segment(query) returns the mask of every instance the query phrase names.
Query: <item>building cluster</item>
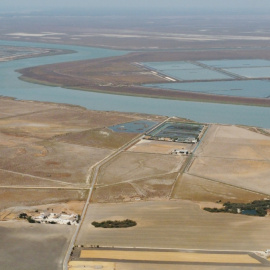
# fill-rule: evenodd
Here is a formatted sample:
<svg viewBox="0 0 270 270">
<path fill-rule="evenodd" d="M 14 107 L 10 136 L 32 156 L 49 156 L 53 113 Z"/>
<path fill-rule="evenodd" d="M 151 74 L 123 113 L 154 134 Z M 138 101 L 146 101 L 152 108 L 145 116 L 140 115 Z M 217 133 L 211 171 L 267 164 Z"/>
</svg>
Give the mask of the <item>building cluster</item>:
<svg viewBox="0 0 270 270">
<path fill-rule="evenodd" d="M 188 155 L 189 153 L 189 151 L 185 149 L 179 149 L 181 150 L 177 149 L 174 149 L 171 153 L 171 154 L 178 155 Z"/>
<path fill-rule="evenodd" d="M 63 213 L 58 214 L 54 213 L 40 213 L 40 215 L 32 217 L 35 222 L 38 223 L 56 224 L 71 225 L 77 225 L 79 221 L 79 215 L 72 214 L 70 215 Z"/>
</svg>

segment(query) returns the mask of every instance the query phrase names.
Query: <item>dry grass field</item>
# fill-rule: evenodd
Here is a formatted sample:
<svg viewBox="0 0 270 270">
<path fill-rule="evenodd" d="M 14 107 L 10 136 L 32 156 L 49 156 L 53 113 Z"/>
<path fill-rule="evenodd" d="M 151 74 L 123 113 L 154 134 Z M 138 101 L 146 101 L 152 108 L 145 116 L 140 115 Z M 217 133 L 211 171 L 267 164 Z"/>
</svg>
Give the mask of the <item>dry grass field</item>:
<svg viewBox="0 0 270 270">
<path fill-rule="evenodd" d="M 118 135 L 105 127 L 117 124 L 151 117 L 147 115 L 91 111 L 79 107 L 59 104 L 15 100 L 7 98 L 0 98 L 0 185 L 1 199 L 0 208 L 4 209 L 8 207 L 43 204 L 73 200 L 85 200 L 85 191 L 52 189 L 50 188 L 83 188 L 87 187 L 91 167 L 99 161 L 110 154 L 112 150 L 121 146 L 137 134 L 118 133 Z"/>
<path fill-rule="evenodd" d="M 245 202 L 260 199 L 269 198 L 270 192 L 269 186 L 270 172 L 270 137 L 259 133 L 256 129 L 244 127 L 215 125 L 211 125 L 204 138 L 197 149 L 191 164 L 176 184 L 172 194 L 172 198 L 181 199 L 188 199 L 196 201 L 215 201 L 220 200 L 224 202 L 226 201 Z"/>
<path fill-rule="evenodd" d="M 111 151 L 104 149 L 85 147 L 78 145 L 69 144 L 58 142 L 41 140 L 31 144 L 31 140 L 27 143 L 23 143 L 18 146 L 10 147 L 4 147 L 1 149 L 0 168 L 9 172 L 20 173 L 25 176 L 30 175 L 45 178 L 44 182 L 48 180 L 52 185 L 52 180 L 73 184 L 82 183 L 86 183 L 86 180 L 89 167 L 95 164 L 95 163 L 111 153 Z"/>
<path fill-rule="evenodd" d="M 98 202 L 102 203 L 107 202 L 116 202 L 146 200 L 157 200 L 166 199 L 169 197 L 178 173 L 185 160 L 185 156 L 167 155 L 161 154 L 145 153 L 125 151 L 119 154 L 100 168 L 96 186 L 91 200 L 94 202 Z"/>
<path fill-rule="evenodd" d="M 16 208 L 17 206 L 19 210 L 23 207 L 43 205 L 55 203 L 59 203 L 60 204 L 64 202 L 73 201 L 85 201 L 87 196 L 87 191 L 83 190 L 69 190 L 47 189 L 48 188 L 42 189 L 22 189 L 24 188 L 19 189 L 1 188 L 0 191 L 1 200 L 0 207 L 1 210 L 12 207 L 15 209 L 11 209 L 12 212 L 16 212 Z"/>
<path fill-rule="evenodd" d="M 92 166 L 112 152 L 111 148 L 119 147 L 135 135 L 124 134 L 117 142 L 115 134 L 109 134 L 109 138 L 114 138 L 115 142 L 110 149 L 106 148 L 108 144 L 102 138 L 99 142 L 97 134 L 91 143 L 87 143 L 95 133 L 91 130 L 107 130 L 104 127 L 144 118 L 145 116 L 111 112 L 101 112 L 89 111 L 80 107 L 39 102 L 21 101 L 5 98 L 0 98 L 0 194 L 1 198 L 0 207 L 0 235 L 4 244 L 0 249 L 0 269 L 6 270 L 11 269 L 17 270 L 32 269 L 62 269 L 62 262 L 69 242 L 74 232 L 75 226 L 53 225 L 31 225 L 26 222 L 17 220 L 19 213 L 25 212 L 31 215 L 37 210 L 42 211 L 53 211 L 57 213 L 65 212 L 80 214 L 88 194 L 87 185 Z M 89 132 L 88 137 L 80 137 L 83 132 Z M 70 138 L 65 142 L 64 137 Z"/>
<path fill-rule="evenodd" d="M 248 130 L 248 128 L 233 126 L 212 125 L 206 135 L 202 143 L 196 152 L 196 155 L 200 157 L 214 157 L 236 159 L 259 160 L 270 160 L 270 154 L 269 150 L 270 144 L 270 137 Z"/>
<path fill-rule="evenodd" d="M 56 140 L 65 142 L 69 143 L 78 144 L 85 146 L 97 147 L 98 148 L 116 149 L 120 147 L 134 138 L 137 134 L 133 133 L 123 133 L 117 132 L 117 133 L 106 127 L 107 128 L 100 128 L 88 130 L 80 132 L 65 134 L 67 135 L 58 136 Z"/>
<path fill-rule="evenodd" d="M 101 247 L 135 247 L 168 248 L 202 249 L 223 250 L 265 250 L 268 248 L 270 239 L 269 232 L 270 226 L 268 217 L 264 218 L 230 214 L 214 214 L 201 210 L 198 204 L 188 201 L 164 201 L 109 204 L 90 204 L 87 214 L 77 240 L 77 244 L 86 246 L 97 245 Z M 137 226 L 129 228 L 115 229 L 110 229 L 96 228 L 90 224 L 94 221 L 113 220 L 122 220 L 127 218 L 137 221 Z"/>
<path fill-rule="evenodd" d="M 232 202 L 247 202 L 255 200 L 261 200 L 265 198 L 270 198 L 269 196 L 255 192 L 250 191 L 230 185 L 225 184 L 217 181 L 213 181 L 205 179 L 199 176 L 195 176 L 187 174 L 183 174 L 180 181 L 176 185 L 173 191 L 172 196 L 173 199 L 181 199 L 202 202 L 215 202 L 221 200 L 222 203 L 229 201 Z"/>
<path fill-rule="evenodd" d="M 47 108 L 42 111 L 37 111 L 31 113 L 23 114 L 19 113 L 13 117 L 1 118 L 1 129 L 7 133 L 14 133 L 21 135 L 46 139 L 51 138 L 57 135 L 61 135 L 73 132 L 80 132 L 86 130 L 108 126 L 131 121 L 138 118 L 136 116 L 132 117 L 132 115 L 110 112 L 102 112 L 86 110 L 85 109 L 73 106 L 57 105 L 53 105 L 49 104 Z M 32 103 L 24 101 L 20 106 L 29 107 Z M 0 103 L 6 103 L 5 98 Z M 1 111 L 5 112 L 5 109 L 1 107 Z"/>
<path fill-rule="evenodd" d="M 195 154 L 195 158 L 187 173 L 196 176 L 223 183 L 249 190 L 270 195 L 269 183 L 270 173 L 270 137 L 242 128 L 234 126 L 223 126 L 215 125 L 211 127 Z"/>
<path fill-rule="evenodd" d="M 123 152 L 116 157 L 112 160 L 101 167 L 97 183 L 97 185 L 110 185 L 122 182 L 133 181 L 138 180 L 142 180 L 146 178 L 155 177 L 171 173 L 178 172 L 181 166 L 184 161 L 184 157 L 180 156 L 166 155 L 143 153 Z"/>
<path fill-rule="evenodd" d="M 101 203 L 114 202 L 125 202 L 143 200 L 157 200 L 168 199 L 170 195 L 174 183 L 178 173 L 172 173 L 161 176 L 154 177 L 154 176 L 148 178 L 143 180 L 139 180 L 131 181 L 125 183 L 121 183 L 112 185 L 97 187 L 93 194 L 92 201 Z"/>
</svg>

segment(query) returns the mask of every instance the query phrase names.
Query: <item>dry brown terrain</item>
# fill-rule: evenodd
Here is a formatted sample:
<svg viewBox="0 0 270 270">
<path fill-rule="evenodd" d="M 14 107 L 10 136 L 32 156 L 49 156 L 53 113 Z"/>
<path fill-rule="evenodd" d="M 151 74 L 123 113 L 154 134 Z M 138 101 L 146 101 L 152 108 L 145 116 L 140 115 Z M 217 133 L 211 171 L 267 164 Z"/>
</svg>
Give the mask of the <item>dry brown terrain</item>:
<svg viewBox="0 0 270 270">
<path fill-rule="evenodd" d="M 168 198 L 170 194 L 179 171 L 186 158 L 185 156 L 164 155 L 156 153 L 139 153 L 126 151 L 119 154 L 100 168 L 97 181 L 92 199 L 95 202 L 118 202 L 127 201 L 157 199 L 159 200 Z"/>
<path fill-rule="evenodd" d="M 96 186 L 77 240 L 77 245 L 92 246 L 90 245 L 136 247 L 200 249 L 223 250 L 266 250 L 268 246 L 269 217 L 253 217 L 229 214 L 211 214 L 201 209 L 205 206 L 222 206 L 213 202 L 226 201 L 244 202 L 268 197 L 267 186 L 269 175 L 269 154 L 270 138 L 265 131 L 254 128 L 216 125 L 212 125 L 207 132 L 193 156 L 170 155 L 171 150 L 184 147 L 193 152 L 195 146 L 165 142 L 141 141 L 120 152 L 99 168 Z M 108 126 L 140 119 L 164 119 L 145 115 L 87 111 L 82 108 L 62 105 L 20 101 L 1 98 L 0 139 L 0 168 L 1 220 L 16 219 L 19 213 L 23 211 L 31 214 L 35 211 L 63 211 L 80 214 L 88 193 L 92 166 L 132 139 L 136 134 L 113 133 Z M 116 230 L 95 228 L 91 225 L 91 221 L 114 220 L 127 218 L 137 221 L 137 227 Z M 134 269 L 135 265 L 119 263 L 119 268 Z M 60 266 L 64 254 L 55 254 L 61 259 L 53 264 Z M 25 245 L 32 247 L 35 235 Z M 144 270 L 156 263 L 146 265 L 138 263 Z M 22 224 L 28 228 L 24 222 L 12 221 L 11 225 Z M 11 244 L 9 251 L 13 248 L 10 233 L 6 236 Z M 8 259 L 6 265 L 16 268 Z M 10 112 L 11 106 L 19 109 Z M 1 222 L 1 232 L 6 232 Z M 68 231 L 69 240 L 73 231 Z M 53 240 L 52 245 L 58 247 Z M 18 252 L 18 258 L 23 255 Z"/>
<path fill-rule="evenodd" d="M 270 137 L 266 134 L 262 134 L 257 129 L 242 127 L 232 126 L 212 125 L 208 130 L 203 140 L 195 153 L 190 165 L 186 169 L 184 174 L 178 181 L 172 194 L 173 198 L 191 199 L 196 201 L 213 201 L 217 200 L 228 201 L 251 201 L 257 199 L 269 198 L 270 193 L 269 188 L 270 166 Z"/>
<path fill-rule="evenodd" d="M 108 202 L 124 202 L 144 200 L 165 200 L 169 197 L 177 176 L 177 172 L 160 176 L 150 176 L 143 179 L 138 179 L 134 181 L 130 180 L 128 181 L 106 186 L 98 186 L 95 190 L 92 199 L 93 202 L 107 203 Z"/>
<path fill-rule="evenodd" d="M 55 141 L 60 141 L 74 144 L 78 144 L 83 146 L 87 146 L 101 148 L 112 149 L 116 149 L 120 147 L 134 138 L 138 134 L 130 133 L 117 133 L 106 127 L 104 128 L 100 128 L 87 130 L 79 132 L 74 133 L 70 133 L 65 135 L 58 136 Z"/>
<path fill-rule="evenodd" d="M 102 112 L 90 111 L 80 107 L 39 102 L 21 101 L 5 98 L 0 98 L 0 183 L 1 201 L 0 208 L 4 209 L 9 207 L 34 205 L 73 200 L 85 201 L 92 166 L 105 157 L 112 153 L 112 149 L 118 148 L 138 134 L 115 133 L 105 127 L 151 116 L 110 112 Z"/>
<path fill-rule="evenodd" d="M 181 156 L 165 155 L 151 154 L 145 153 L 141 153 L 123 152 L 114 159 L 102 167 L 100 170 L 99 176 L 97 181 L 97 185 L 110 185 L 123 182 L 139 180 L 145 179 L 145 178 L 161 176 L 167 174 L 178 172 L 185 158 Z"/>
<path fill-rule="evenodd" d="M 92 166 L 110 154 L 112 150 L 123 145 L 137 134 L 117 134 L 106 128 L 109 126 L 151 117 L 146 115 L 109 112 L 103 112 L 89 111 L 81 107 L 48 103 L 15 100 L 7 98 L 0 98 L 0 194 L 1 198 L 0 209 L 0 229 L 1 237 L 5 245 L 1 250 L 1 264 L 0 269 L 47 269 L 62 269 L 63 259 L 69 243 L 74 232 L 75 226 L 54 225 L 50 226 L 32 225 L 18 219 L 18 215 L 23 212 L 33 215 L 38 211 L 53 211 L 59 214 L 63 211 L 68 213 L 81 214 L 89 191 L 89 184 Z M 108 144 L 111 139 L 112 145 Z M 106 138 L 101 136 L 106 134 Z"/>
<path fill-rule="evenodd" d="M 35 206 L 56 203 L 60 203 L 71 201 L 85 201 L 87 196 L 88 192 L 87 190 L 72 190 L 50 189 L 46 188 L 42 189 L 38 188 L 27 189 L 19 188 L 21 189 L 2 188 L 0 189 L 1 199 L 1 203 L 0 208 L 1 210 L 12 207 L 19 207 L 18 210 L 22 209 L 23 207 L 28 208 L 28 206 Z M 19 214 L 16 208 L 9 211 Z"/>
<path fill-rule="evenodd" d="M 172 198 L 177 199 L 181 199 L 202 202 L 211 202 L 222 201 L 219 205 L 221 207 L 223 203 L 228 201 L 233 202 L 246 202 L 256 200 L 262 200 L 270 197 L 264 194 L 259 194 L 256 192 L 249 191 L 245 189 L 235 187 L 234 185 L 227 185 L 217 181 L 213 181 L 203 178 L 199 176 L 195 176 L 187 174 L 183 174 L 181 178 L 177 183 L 174 189 L 172 194 Z M 217 207 L 216 205 L 212 207 Z"/>
</svg>

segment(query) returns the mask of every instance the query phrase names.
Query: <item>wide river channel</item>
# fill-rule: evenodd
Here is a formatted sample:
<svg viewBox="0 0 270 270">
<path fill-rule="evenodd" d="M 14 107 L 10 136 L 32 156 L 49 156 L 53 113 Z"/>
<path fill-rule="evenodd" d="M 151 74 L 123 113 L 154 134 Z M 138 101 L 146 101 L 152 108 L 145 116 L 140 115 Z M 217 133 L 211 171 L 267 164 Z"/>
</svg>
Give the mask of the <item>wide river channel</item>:
<svg viewBox="0 0 270 270">
<path fill-rule="evenodd" d="M 201 122 L 229 124 L 241 124 L 266 128 L 270 128 L 270 108 L 266 107 L 246 106 L 184 101 L 149 98 L 126 96 L 106 94 L 66 89 L 58 87 L 53 87 L 29 83 L 22 81 L 18 79 L 19 75 L 15 70 L 33 66 L 57 63 L 98 58 L 121 55 L 128 52 L 87 47 L 37 43 L 33 43 L 14 41 L 0 41 L 0 46 L 16 46 L 31 47 L 64 49 L 76 51 L 76 53 L 53 56 L 46 56 L 34 58 L 23 59 L 6 62 L 0 62 L 0 95 L 25 100 L 45 101 L 78 105 L 94 110 L 132 112 L 136 112 L 172 116 L 177 116 L 194 120 Z"/>
</svg>

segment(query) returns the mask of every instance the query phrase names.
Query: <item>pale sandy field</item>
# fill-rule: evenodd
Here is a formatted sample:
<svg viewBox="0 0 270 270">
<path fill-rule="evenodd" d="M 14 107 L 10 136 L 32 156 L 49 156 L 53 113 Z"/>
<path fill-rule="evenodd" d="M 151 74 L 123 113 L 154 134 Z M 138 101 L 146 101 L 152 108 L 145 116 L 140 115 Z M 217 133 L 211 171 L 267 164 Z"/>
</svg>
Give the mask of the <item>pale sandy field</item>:
<svg viewBox="0 0 270 270">
<path fill-rule="evenodd" d="M 112 263 L 108 262 L 91 262 L 80 261 L 71 263 L 72 267 L 68 270 L 79 270 L 83 265 L 85 270 L 92 270 L 94 266 L 99 267 L 102 265 L 104 270 L 139 270 L 137 269 L 144 270 L 162 270 L 166 269 L 175 270 L 258 270 L 265 269 L 260 266 L 256 267 L 257 266 L 240 266 L 232 265 L 234 266 L 214 265 L 209 265 L 197 264 L 193 265 L 191 264 L 184 265 L 174 264 L 170 264 L 144 263 L 126 263 L 116 262 Z"/>
<path fill-rule="evenodd" d="M 260 264 L 259 261 L 251 257 L 247 254 L 220 254 L 190 253 L 175 251 L 166 252 L 162 251 L 139 251 L 117 250 L 88 250 L 82 250 L 79 258 L 86 259 L 105 259 L 114 260 L 112 259 L 121 260 L 126 260 L 149 261 L 174 262 L 185 262 L 216 263 L 228 263 L 226 264 L 235 263 L 243 263 Z"/>
<path fill-rule="evenodd" d="M 224 202 L 230 201 L 231 202 L 249 202 L 255 200 L 261 200 L 266 198 L 270 199 L 270 196 L 268 196 L 233 186 L 216 181 L 212 181 L 204 178 L 187 174 L 183 174 L 180 181 L 177 182 L 174 189 L 172 194 L 172 198 L 177 199 L 184 199 L 194 201 L 212 202 L 221 201 L 220 207 Z"/>
<path fill-rule="evenodd" d="M 141 140 L 135 145 L 128 149 L 128 151 L 135 152 L 158 153 L 156 154 L 171 154 L 172 151 L 176 149 L 183 149 L 188 150 L 190 153 L 194 147 L 194 145 L 190 144 L 177 143 L 173 142 L 156 141 L 150 140 Z"/>
<path fill-rule="evenodd" d="M 180 156 L 166 155 L 157 154 L 141 153 L 123 152 L 118 155 L 112 160 L 101 167 L 98 178 L 97 185 L 108 185 L 127 181 L 142 180 L 147 178 L 160 176 L 166 174 L 177 172 L 179 171 L 184 160 L 184 157 Z"/>
<path fill-rule="evenodd" d="M 195 153 L 195 158 L 192 164 L 186 172 L 190 175 L 204 178 L 210 180 L 227 184 L 249 190 L 265 194 L 270 195 L 270 187 L 269 183 L 270 175 L 270 137 L 242 128 L 234 126 L 230 126 L 212 125 L 209 129 L 205 137 Z"/>
<path fill-rule="evenodd" d="M 105 203 L 110 202 L 124 202 L 142 200 L 159 200 L 168 199 L 174 184 L 177 177 L 177 173 L 173 173 L 155 177 L 156 176 L 151 177 L 151 176 L 143 180 L 138 180 L 106 186 L 96 187 L 92 199 L 93 202 Z"/>
</svg>

